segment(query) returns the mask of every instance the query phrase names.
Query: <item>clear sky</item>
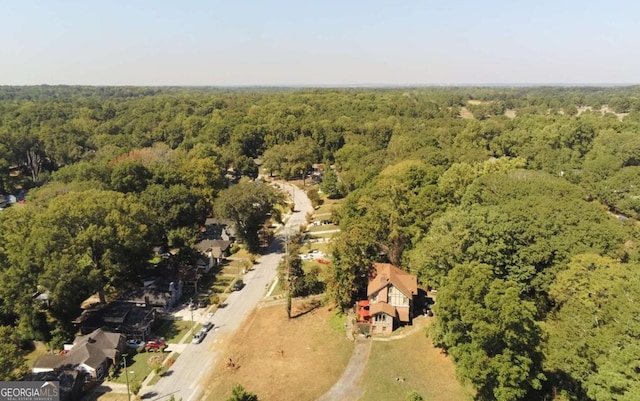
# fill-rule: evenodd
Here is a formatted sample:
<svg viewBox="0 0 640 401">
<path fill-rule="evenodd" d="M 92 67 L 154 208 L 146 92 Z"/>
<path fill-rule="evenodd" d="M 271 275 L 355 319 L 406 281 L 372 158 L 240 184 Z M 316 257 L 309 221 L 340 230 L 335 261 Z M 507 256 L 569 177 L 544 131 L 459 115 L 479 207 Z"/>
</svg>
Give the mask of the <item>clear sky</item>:
<svg viewBox="0 0 640 401">
<path fill-rule="evenodd" d="M 399 0 L 389 1 L 367 0 L 281 0 L 259 1 L 225 0 L 41 0 L 0 0 L 0 85 L 65 84 L 103 85 L 324 85 L 393 84 L 640 83 L 640 1 L 603 0 L 509 0 Z"/>
</svg>

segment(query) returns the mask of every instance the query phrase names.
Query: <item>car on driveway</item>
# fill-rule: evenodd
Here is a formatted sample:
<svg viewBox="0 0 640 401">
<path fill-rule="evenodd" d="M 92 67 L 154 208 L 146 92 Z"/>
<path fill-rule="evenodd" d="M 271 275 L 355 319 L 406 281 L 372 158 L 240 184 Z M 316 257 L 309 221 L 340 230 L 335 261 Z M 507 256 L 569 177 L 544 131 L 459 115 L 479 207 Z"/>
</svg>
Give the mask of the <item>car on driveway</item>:
<svg viewBox="0 0 640 401">
<path fill-rule="evenodd" d="M 157 351 L 161 352 L 168 347 L 168 344 L 163 340 L 154 339 L 149 341 L 145 344 L 145 348 L 148 352 Z"/>
<path fill-rule="evenodd" d="M 146 344 L 144 341 L 136 339 L 131 339 L 126 342 L 127 347 L 132 348 L 139 348 L 145 345 Z"/>
<path fill-rule="evenodd" d="M 211 330 L 214 326 L 215 325 L 211 322 L 207 322 L 205 323 L 204 323 L 201 329 L 201 331 L 207 332 Z"/>
<path fill-rule="evenodd" d="M 202 330 L 197 333 L 194 336 L 192 340 L 192 344 L 197 344 L 201 343 L 206 336 L 207 332 Z"/>
</svg>

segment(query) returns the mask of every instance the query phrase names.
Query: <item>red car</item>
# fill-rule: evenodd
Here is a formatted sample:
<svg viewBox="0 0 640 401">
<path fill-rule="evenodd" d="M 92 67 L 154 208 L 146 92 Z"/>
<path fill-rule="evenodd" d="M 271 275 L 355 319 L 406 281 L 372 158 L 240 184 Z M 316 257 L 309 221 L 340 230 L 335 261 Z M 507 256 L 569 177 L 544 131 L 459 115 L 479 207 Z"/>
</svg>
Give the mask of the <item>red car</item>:
<svg viewBox="0 0 640 401">
<path fill-rule="evenodd" d="M 153 351 L 157 351 L 161 352 L 165 350 L 164 349 L 168 347 L 168 346 L 164 340 L 160 340 L 154 339 L 153 340 L 149 340 L 145 345 L 145 349 L 150 352 Z"/>
</svg>

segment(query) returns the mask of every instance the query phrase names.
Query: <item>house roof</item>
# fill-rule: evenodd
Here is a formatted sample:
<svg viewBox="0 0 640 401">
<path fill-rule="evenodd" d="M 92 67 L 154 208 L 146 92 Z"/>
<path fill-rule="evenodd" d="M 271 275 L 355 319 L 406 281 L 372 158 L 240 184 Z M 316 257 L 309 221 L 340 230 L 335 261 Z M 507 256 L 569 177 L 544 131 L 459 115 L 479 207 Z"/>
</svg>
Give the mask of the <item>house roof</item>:
<svg viewBox="0 0 640 401">
<path fill-rule="evenodd" d="M 373 276 L 369 281 L 367 289 L 367 296 L 370 296 L 384 288 L 390 283 L 400 290 L 403 294 L 409 298 L 417 294 L 417 277 L 391 264 L 385 263 L 373 263 L 374 272 Z"/>
<path fill-rule="evenodd" d="M 45 368 L 54 369 L 62 364 L 61 363 L 64 359 L 65 355 L 53 354 L 45 354 L 38 357 L 34 362 L 32 366 L 33 369 L 42 368 L 47 369 Z"/>
<path fill-rule="evenodd" d="M 81 364 L 85 364 L 93 368 L 97 368 L 106 358 L 114 359 L 117 355 L 119 351 L 119 346 L 122 336 L 121 334 L 108 332 L 101 329 L 96 329 L 90 334 L 76 337 L 73 347 L 69 351 L 62 362 L 63 365 L 69 365 L 76 366 Z"/>
<path fill-rule="evenodd" d="M 215 248 L 219 248 L 222 253 L 227 250 L 231 244 L 231 241 L 219 240 L 212 240 L 208 239 L 199 242 L 196 246 L 200 252 L 207 252 Z"/>
<path fill-rule="evenodd" d="M 126 293 L 122 298 L 123 301 L 136 303 L 137 304 L 148 304 L 154 306 L 165 306 L 171 297 L 171 292 L 154 287 L 148 286 L 146 287 L 141 287 L 133 289 Z"/>
<path fill-rule="evenodd" d="M 384 302 L 377 302 L 379 303 L 375 303 L 371 304 L 369 310 L 371 315 L 373 316 L 380 313 L 384 313 L 390 316 L 395 317 L 396 315 L 396 308 L 389 304 Z"/>
<path fill-rule="evenodd" d="M 410 322 L 409 313 L 409 308 L 407 307 L 396 307 L 396 310 L 398 315 L 398 319 L 403 322 Z"/>
</svg>

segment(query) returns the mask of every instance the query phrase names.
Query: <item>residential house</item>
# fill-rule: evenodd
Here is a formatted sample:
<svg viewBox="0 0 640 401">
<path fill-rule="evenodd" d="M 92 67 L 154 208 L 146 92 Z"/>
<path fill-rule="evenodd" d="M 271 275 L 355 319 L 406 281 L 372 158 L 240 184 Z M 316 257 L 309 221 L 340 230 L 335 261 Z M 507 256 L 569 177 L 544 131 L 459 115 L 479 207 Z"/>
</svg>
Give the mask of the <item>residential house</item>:
<svg viewBox="0 0 640 401">
<path fill-rule="evenodd" d="M 48 371 L 28 374 L 24 379 L 26 381 L 53 382 L 58 382 L 59 388 L 59 401 L 72 401 L 81 400 L 83 393 L 83 385 L 84 381 L 80 372 L 75 370 L 62 370 L 60 371 Z"/>
<path fill-rule="evenodd" d="M 149 306 L 139 306 L 130 302 L 120 301 L 116 301 L 108 304 L 98 304 L 86 310 L 76 319 L 72 322 L 75 326 L 83 334 L 88 334 L 98 329 L 102 329 L 106 331 L 123 334 L 128 338 L 146 340 L 151 333 L 151 327 L 156 317 L 156 309 Z"/>
<path fill-rule="evenodd" d="M 231 245 L 231 241 L 218 239 L 206 239 L 199 242 L 196 246 L 199 251 L 206 257 L 206 264 L 201 267 L 204 271 L 204 273 L 208 273 L 211 268 L 219 266 L 222 262 L 227 254 Z"/>
<path fill-rule="evenodd" d="M 390 333 L 398 324 L 410 323 L 412 319 L 413 298 L 417 295 L 417 277 L 393 265 L 386 263 L 374 263 L 372 274 L 367 287 L 368 311 L 372 334 L 383 334 Z"/>
<path fill-rule="evenodd" d="M 49 371 L 56 371 L 75 370 L 85 374 L 85 381 L 92 381 L 101 380 L 108 371 L 109 365 L 118 363 L 124 349 L 126 340 L 124 335 L 118 333 L 114 333 L 101 329 L 97 329 L 86 335 L 77 336 L 73 344 L 66 353 L 58 355 L 43 355 L 35 361 L 32 369 L 33 373 L 41 373 Z"/>
<path fill-rule="evenodd" d="M 149 307 L 158 308 L 163 312 L 167 312 L 178 303 L 183 293 L 182 288 L 182 281 L 176 276 L 150 277 L 144 280 L 142 287 L 138 287 L 130 290 L 123 294 L 119 299 L 120 301 L 132 303 L 137 306 L 145 308 Z"/>
</svg>

